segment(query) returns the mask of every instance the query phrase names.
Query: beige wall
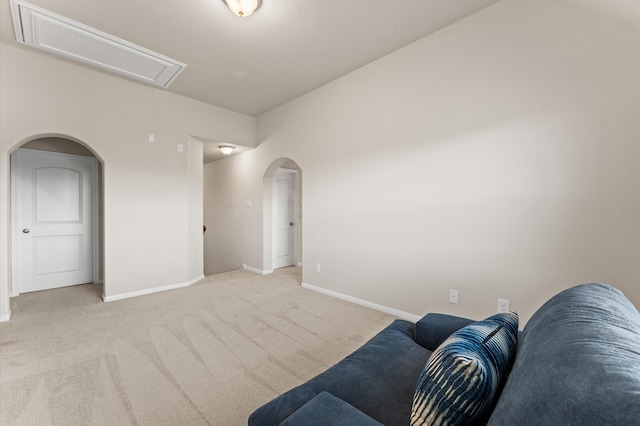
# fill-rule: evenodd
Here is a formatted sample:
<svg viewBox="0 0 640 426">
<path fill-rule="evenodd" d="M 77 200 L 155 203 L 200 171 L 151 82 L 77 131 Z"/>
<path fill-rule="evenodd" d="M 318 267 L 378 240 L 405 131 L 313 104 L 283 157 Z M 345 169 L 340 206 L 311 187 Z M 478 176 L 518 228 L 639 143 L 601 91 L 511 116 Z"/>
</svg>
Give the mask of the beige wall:
<svg viewBox="0 0 640 426">
<path fill-rule="evenodd" d="M 582 282 L 603 281 L 617 286 L 640 307 L 640 231 L 639 28 L 547 0 L 506 0 L 259 117 L 257 149 L 205 166 L 205 219 L 220 225 L 208 258 L 223 257 L 227 265 L 261 267 L 263 174 L 276 158 L 289 157 L 302 168 L 304 283 L 414 315 L 437 311 L 479 318 L 497 311 L 497 298 L 507 298 L 524 322 L 546 299 L 562 289 Z M 459 289 L 459 305 L 448 304 L 448 289 Z M 247 199 L 253 200 L 252 210 L 243 206 Z M 315 263 L 321 263 L 321 273 L 315 273 Z"/>
<path fill-rule="evenodd" d="M 202 175 L 202 145 L 190 136 L 216 140 L 233 140 L 248 146 L 255 146 L 255 118 L 233 112 L 182 97 L 157 89 L 75 65 L 8 44 L 0 44 L 0 51 L 0 228 L 0 317 L 6 320 L 9 313 L 10 271 L 9 206 L 9 154 L 24 142 L 39 137 L 62 137 L 83 143 L 90 148 L 103 163 L 104 183 L 104 228 L 105 296 L 112 299 L 150 292 L 191 282 L 202 274 L 202 190 L 196 186 Z M 155 134 L 155 143 L 148 143 L 149 133 Z M 184 144 L 184 153 L 177 152 L 177 144 Z M 177 269 L 177 261 L 184 261 L 184 269 Z"/>
<path fill-rule="evenodd" d="M 262 264 L 262 176 L 264 172 L 260 163 L 255 162 L 256 156 L 249 150 L 248 155 L 242 154 L 204 165 L 204 222 L 207 228 L 204 238 L 204 267 L 206 275 L 237 269 L 243 264 L 260 269 Z"/>
</svg>

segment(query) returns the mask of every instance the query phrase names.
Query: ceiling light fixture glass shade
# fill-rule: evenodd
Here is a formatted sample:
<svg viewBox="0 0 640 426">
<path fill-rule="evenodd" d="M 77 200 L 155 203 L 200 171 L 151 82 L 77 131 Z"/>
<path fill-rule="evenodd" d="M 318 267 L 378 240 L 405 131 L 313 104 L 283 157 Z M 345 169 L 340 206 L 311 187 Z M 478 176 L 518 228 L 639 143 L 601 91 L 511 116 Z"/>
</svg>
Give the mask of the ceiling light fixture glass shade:
<svg viewBox="0 0 640 426">
<path fill-rule="evenodd" d="M 238 16 L 243 17 L 247 17 L 257 10 L 261 4 L 261 0 L 224 0 L 227 5 L 232 12 Z"/>
<path fill-rule="evenodd" d="M 225 155 L 230 155 L 235 149 L 235 147 L 234 146 L 226 145 L 221 145 L 217 148 L 219 148 L 221 152 Z"/>
</svg>

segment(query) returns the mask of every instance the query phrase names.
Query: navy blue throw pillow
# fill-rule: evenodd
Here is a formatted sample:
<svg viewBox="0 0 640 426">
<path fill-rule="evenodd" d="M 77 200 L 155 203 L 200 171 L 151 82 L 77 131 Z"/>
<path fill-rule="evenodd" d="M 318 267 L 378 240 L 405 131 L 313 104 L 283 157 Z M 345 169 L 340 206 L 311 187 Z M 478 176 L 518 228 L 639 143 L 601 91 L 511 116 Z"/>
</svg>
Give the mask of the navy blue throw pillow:
<svg viewBox="0 0 640 426">
<path fill-rule="evenodd" d="M 518 317 L 516 312 L 496 314 L 482 321 L 473 323 L 453 333 L 431 355 L 419 378 L 414 395 L 411 418 L 411 426 L 432 425 L 464 425 L 484 418 L 499 392 L 513 363 L 516 351 L 518 327 Z"/>
</svg>

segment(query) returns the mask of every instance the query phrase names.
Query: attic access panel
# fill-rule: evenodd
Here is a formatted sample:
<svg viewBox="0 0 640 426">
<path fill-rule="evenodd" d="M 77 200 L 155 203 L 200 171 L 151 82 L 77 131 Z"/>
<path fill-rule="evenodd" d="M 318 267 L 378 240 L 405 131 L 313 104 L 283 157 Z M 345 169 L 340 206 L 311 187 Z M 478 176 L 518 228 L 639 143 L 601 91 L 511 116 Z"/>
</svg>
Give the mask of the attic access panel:
<svg viewBox="0 0 640 426">
<path fill-rule="evenodd" d="M 15 34 L 18 42 L 75 60 L 86 64 L 142 81 L 146 83 L 166 88 L 174 81 L 187 65 L 157 53 L 82 24 L 20 0 L 10 0 Z"/>
</svg>

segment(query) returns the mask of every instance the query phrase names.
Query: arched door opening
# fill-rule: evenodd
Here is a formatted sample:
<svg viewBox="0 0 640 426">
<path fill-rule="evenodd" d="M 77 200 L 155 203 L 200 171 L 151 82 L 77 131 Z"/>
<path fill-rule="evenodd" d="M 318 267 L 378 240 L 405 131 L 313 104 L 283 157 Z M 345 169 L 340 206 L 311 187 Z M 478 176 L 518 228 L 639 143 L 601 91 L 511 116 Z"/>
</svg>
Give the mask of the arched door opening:
<svg viewBox="0 0 640 426">
<path fill-rule="evenodd" d="M 302 171 L 296 162 L 288 158 L 280 158 L 272 163 L 267 169 L 263 178 L 263 270 L 269 272 L 279 268 L 302 265 Z"/>
<path fill-rule="evenodd" d="M 11 277 L 10 296 L 15 297 L 22 293 L 90 283 L 104 284 L 103 229 L 103 165 L 99 157 L 85 144 L 69 137 L 55 135 L 34 137 L 18 145 L 11 154 L 11 188 L 10 192 L 11 208 L 10 228 L 11 242 Z M 102 285 L 98 290 L 104 295 Z"/>
</svg>

